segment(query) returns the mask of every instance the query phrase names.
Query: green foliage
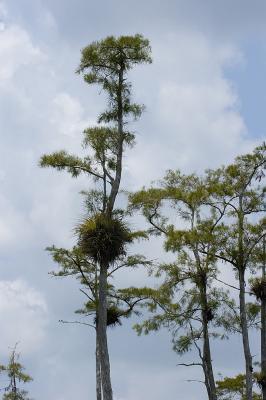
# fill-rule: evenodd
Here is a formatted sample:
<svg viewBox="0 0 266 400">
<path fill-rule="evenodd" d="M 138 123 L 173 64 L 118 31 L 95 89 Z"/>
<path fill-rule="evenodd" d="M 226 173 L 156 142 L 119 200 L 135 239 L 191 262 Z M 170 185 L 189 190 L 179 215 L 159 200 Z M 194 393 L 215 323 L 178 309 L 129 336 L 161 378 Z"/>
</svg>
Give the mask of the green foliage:
<svg viewBox="0 0 266 400">
<path fill-rule="evenodd" d="M 227 400 L 232 399 L 232 397 L 238 396 L 241 400 L 245 400 L 244 394 L 245 396 L 245 375 L 240 374 L 233 378 L 226 377 L 222 380 L 216 382 L 217 388 L 217 392 L 220 399 Z"/>
<path fill-rule="evenodd" d="M 116 160 L 119 144 L 119 135 L 117 129 L 105 127 L 92 127 L 84 130 L 83 147 L 94 151 L 92 155 L 82 158 L 69 154 L 64 150 L 47 155 L 43 155 L 40 160 L 40 167 L 51 167 L 60 171 L 65 169 L 73 177 L 78 177 L 82 172 L 93 176 L 97 180 L 107 178 L 111 184 L 113 179 L 112 174 L 116 169 Z M 134 143 L 134 135 L 128 132 L 123 132 L 123 142 L 125 146 L 132 146 Z"/>
<path fill-rule="evenodd" d="M 90 67 L 91 71 L 92 81 L 100 78 L 102 72 L 104 77 L 105 72 L 109 73 L 109 70 L 114 71 L 118 73 L 121 68 L 121 66 L 128 70 L 132 68 L 134 64 L 147 63 L 151 62 L 149 41 L 139 34 L 132 36 L 122 36 L 116 39 L 114 36 L 110 36 L 98 42 L 94 42 L 82 50 L 82 56 L 80 65 L 77 72 L 82 72 Z"/>
<path fill-rule="evenodd" d="M 234 399 L 239 400 L 246 400 L 247 398 L 245 392 L 246 392 L 245 385 L 246 384 L 245 379 L 246 379 L 244 374 L 239 374 L 232 378 L 228 377 L 226 377 L 221 380 L 216 381 L 217 389 L 217 395 L 219 400 L 230 400 Z M 262 396 L 254 391 L 253 395 L 253 399 L 256 400 L 262 400 Z"/>
<path fill-rule="evenodd" d="M 100 162 L 102 167 L 110 178 L 112 172 L 116 170 L 116 157 L 119 150 L 120 134 L 116 128 L 112 128 L 105 126 L 99 126 L 85 129 L 84 132 L 83 147 L 93 149 L 94 153 L 93 159 L 95 163 Z M 133 134 L 124 130 L 123 135 L 123 140 L 124 146 L 130 146 L 130 147 L 134 145 L 134 134 Z"/>
<path fill-rule="evenodd" d="M 85 158 L 83 161 L 81 158 L 71 155 L 67 154 L 64 150 L 57 152 L 50 155 L 43 155 L 40 160 L 40 167 L 52 167 L 58 170 L 65 170 L 70 173 L 73 177 L 77 177 L 82 172 L 92 173 L 91 166 L 91 162 L 89 158 Z"/>
<path fill-rule="evenodd" d="M 27 391 L 23 390 L 20 390 L 19 393 L 10 392 L 3 395 L 3 400 L 30 400 L 27 396 Z"/>
<path fill-rule="evenodd" d="M 143 215 L 151 225 L 151 228 L 147 232 L 154 235 L 160 235 L 166 231 L 166 226 L 167 218 L 165 218 L 161 215 L 160 210 L 162 206 L 167 195 L 166 191 L 161 188 L 150 188 L 146 189 L 144 188 L 138 192 L 129 195 L 129 205 L 128 209 L 131 214 L 137 210 L 141 210 Z"/>
<path fill-rule="evenodd" d="M 107 123 L 118 120 L 120 112 L 125 116 L 132 116 L 137 119 L 141 114 L 143 110 L 143 106 L 131 102 L 130 98 L 131 86 L 124 77 L 124 73 L 127 73 L 135 65 L 145 63 L 151 63 L 151 51 L 148 40 L 138 34 L 134 36 L 123 36 L 116 38 L 112 36 L 106 38 L 100 41 L 94 42 L 82 50 L 82 54 L 80 66 L 77 70 L 78 73 L 83 73 L 85 81 L 89 84 L 99 84 L 108 93 L 109 99 L 109 108 L 99 116 L 98 121 Z"/>
</svg>

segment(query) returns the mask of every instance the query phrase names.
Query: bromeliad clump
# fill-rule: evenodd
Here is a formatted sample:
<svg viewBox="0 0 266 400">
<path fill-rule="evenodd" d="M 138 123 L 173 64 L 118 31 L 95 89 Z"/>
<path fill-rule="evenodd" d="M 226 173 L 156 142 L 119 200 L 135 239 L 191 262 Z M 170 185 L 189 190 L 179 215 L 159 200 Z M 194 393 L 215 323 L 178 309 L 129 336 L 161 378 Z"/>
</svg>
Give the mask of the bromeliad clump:
<svg viewBox="0 0 266 400">
<path fill-rule="evenodd" d="M 126 254 L 126 245 L 132 241 L 132 237 L 128 228 L 119 218 L 110 218 L 103 214 L 98 214 L 92 218 L 87 219 L 76 229 L 79 236 L 78 243 L 85 254 L 92 258 L 94 262 L 106 264 L 107 266 L 112 263 L 121 256 Z"/>
<path fill-rule="evenodd" d="M 110 327 L 114 327 L 117 325 L 122 325 L 121 318 L 125 313 L 121 310 L 115 306 L 110 306 L 108 307 L 107 308 L 107 326 Z M 98 321 L 98 318 L 96 314 L 96 316 L 94 320 L 95 325 Z"/>
<path fill-rule="evenodd" d="M 257 278 L 252 282 L 251 289 L 252 293 L 256 296 L 257 300 L 262 300 L 266 298 L 266 280 Z"/>
</svg>

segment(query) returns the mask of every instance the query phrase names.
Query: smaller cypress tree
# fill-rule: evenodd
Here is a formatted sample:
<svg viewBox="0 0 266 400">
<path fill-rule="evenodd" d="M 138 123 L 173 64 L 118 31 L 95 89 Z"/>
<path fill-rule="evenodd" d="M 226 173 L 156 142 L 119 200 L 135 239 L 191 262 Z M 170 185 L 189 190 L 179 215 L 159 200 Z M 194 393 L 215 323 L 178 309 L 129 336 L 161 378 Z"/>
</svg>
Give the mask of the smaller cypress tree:
<svg viewBox="0 0 266 400">
<path fill-rule="evenodd" d="M 27 383 L 32 381 L 32 377 L 24 372 L 25 368 L 19 361 L 19 355 L 16 351 L 16 346 L 10 356 L 9 362 L 6 366 L 4 365 L 0 365 L 0 373 L 4 373 L 8 376 L 9 380 L 9 384 L 4 389 L 5 392 L 3 396 L 3 400 L 31 400 L 28 396 L 28 392 L 18 387 L 19 383 Z"/>
</svg>

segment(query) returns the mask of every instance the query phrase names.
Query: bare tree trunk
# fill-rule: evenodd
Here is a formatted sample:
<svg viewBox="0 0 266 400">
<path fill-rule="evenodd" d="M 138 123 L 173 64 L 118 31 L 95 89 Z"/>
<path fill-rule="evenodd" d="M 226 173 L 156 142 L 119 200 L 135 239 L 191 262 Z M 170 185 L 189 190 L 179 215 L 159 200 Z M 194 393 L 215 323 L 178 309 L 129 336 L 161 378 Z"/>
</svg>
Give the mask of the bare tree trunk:
<svg viewBox="0 0 266 400">
<path fill-rule="evenodd" d="M 266 400 L 266 284 L 265 286 L 266 280 L 265 282 L 266 276 L 266 259 L 265 248 L 266 244 L 265 242 L 265 238 L 264 236 L 263 243 L 263 252 L 262 275 L 262 286 L 263 288 L 261 302 L 261 375 L 262 399 Z"/>
<path fill-rule="evenodd" d="M 99 290 L 99 343 L 101 363 L 101 373 L 103 396 L 103 400 L 113 400 L 110 372 L 110 366 L 108 348 L 106 329 L 107 329 L 107 271 L 108 265 L 100 265 Z M 118 194 L 121 180 L 124 136 L 123 127 L 123 95 L 122 97 L 124 74 L 124 65 L 121 64 L 118 78 L 117 97 L 117 121 L 118 137 L 116 163 L 116 171 L 115 178 L 111 185 L 111 190 L 107 202 L 106 213 L 107 217 L 111 218 L 115 204 L 116 198 Z"/>
<path fill-rule="evenodd" d="M 115 178 L 112 184 L 111 190 L 108 201 L 107 214 L 111 215 L 114 207 L 116 198 L 119 190 L 121 180 L 122 170 L 123 145 L 124 141 L 123 122 L 123 104 L 122 93 L 124 74 L 124 67 L 122 64 L 119 73 L 117 95 L 117 107 L 118 109 L 117 114 L 118 144 L 116 162 L 116 173 Z"/>
<path fill-rule="evenodd" d="M 100 356 L 99 342 L 98 335 L 98 323 L 96 318 L 96 349 L 95 353 L 96 361 L 96 399 L 98 400 L 102 400 L 102 390 L 101 375 Z"/>
<path fill-rule="evenodd" d="M 209 383 L 208 374 L 208 372 L 206 366 L 204 362 L 204 360 L 201 361 L 203 361 L 202 366 L 204 374 L 204 383 L 207 391 L 208 397 L 209 400 L 211 399 L 211 391 Z"/>
<path fill-rule="evenodd" d="M 203 350 L 202 359 L 203 369 L 205 376 L 205 384 L 208 394 L 209 400 L 217 400 L 216 388 L 212 364 L 211 351 L 210 346 L 208 325 L 209 321 L 209 311 L 207 293 L 207 276 L 204 270 L 201 266 L 201 262 L 197 246 L 193 250 L 194 256 L 196 261 L 198 273 L 198 283 L 197 285 L 200 292 L 201 310 L 202 325 L 203 337 Z M 194 222 L 195 214 L 193 211 L 192 218 L 192 223 L 191 228 L 194 229 Z"/>
<path fill-rule="evenodd" d="M 239 293 L 240 315 L 243 347 L 245 360 L 246 380 L 246 396 L 247 400 L 252 400 L 252 392 L 253 382 L 252 375 L 253 369 L 252 362 L 252 358 L 250 350 L 249 339 L 247 320 L 246 312 L 245 291 L 245 283 L 244 270 L 240 269 L 239 272 L 239 285 L 240 289 Z"/>
<path fill-rule="evenodd" d="M 240 322 L 241 326 L 243 347 L 245 360 L 246 380 L 246 396 L 247 400 L 252 400 L 252 395 L 253 379 L 252 374 L 253 370 L 252 363 L 252 358 L 250 350 L 249 337 L 247 319 L 246 311 L 245 290 L 245 271 L 246 267 L 244 259 L 244 241 L 243 243 L 244 228 L 243 198 L 240 194 L 239 199 L 238 224 L 238 249 L 237 264 L 239 279 L 239 295 L 240 317 Z"/>
<path fill-rule="evenodd" d="M 113 400 L 110 372 L 110 366 L 108 348 L 106 328 L 107 330 L 107 270 L 108 266 L 104 265 L 100 265 L 99 290 L 99 342 L 101 365 L 101 375 L 103 395 L 103 400 Z M 124 67 L 122 64 L 120 69 L 117 93 L 118 119 L 118 141 L 116 165 L 116 173 L 114 181 L 112 183 L 111 189 L 107 204 L 106 215 L 111 218 L 113 210 L 120 185 L 122 170 L 123 142 L 124 142 L 123 123 L 123 106 L 122 93 L 123 81 Z"/>
<path fill-rule="evenodd" d="M 209 320 L 209 311 L 207 298 L 206 283 L 206 278 L 205 278 L 201 288 L 200 287 L 201 292 L 202 306 L 202 318 L 203 340 L 203 356 L 202 360 L 203 364 L 203 368 L 205 375 L 205 384 L 208 382 L 206 386 L 207 391 L 209 400 L 217 400 L 215 380 L 212 366 L 211 351 L 210 347 L 209 334 L 208 326 Z"/>
<path fill-rule="evenodd" d="M 102 384 L 103 400 L 112 400 L 113 398 L 111 381 L 110 372 L 110 367 L 108 347 L 107 338 L 107 334 L 106 330 L 107 326 L 107 266 L 105 265 L 100 265 L 99 288 L 99 300 L 98 317 L 99 321 L 98 328 L 98 341 L 100 353 L 101 382 Z"/>
</svg>

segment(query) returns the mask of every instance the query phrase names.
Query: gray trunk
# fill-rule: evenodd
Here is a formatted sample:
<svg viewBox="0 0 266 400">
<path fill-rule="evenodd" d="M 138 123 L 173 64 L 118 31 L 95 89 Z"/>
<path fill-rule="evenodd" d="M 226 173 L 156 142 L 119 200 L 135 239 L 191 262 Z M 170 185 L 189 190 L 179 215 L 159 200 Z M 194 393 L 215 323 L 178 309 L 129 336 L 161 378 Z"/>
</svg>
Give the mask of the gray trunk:
<svg viewBox="0 0 266 400">
<path fill-rule="evenodd" d="M 110 368 L 108 347 L 106 330 L 107 324 L 107 299 L 106 295 L 107 291 L 107 265 L 100 265 L 99 288 L 99 299 L 98 318 L 99 322 L 98 327 L 98 341 L 100 352 L 100 357 L 101 379 L 103 396 L 103 400 L 112 400 L 113 398 L 111 382 L 110 373 Z"/>
<path fill-rule="evenodd" d="M 107 213 L 111 216 L 119 189 L 121 180 L 122 168 L 123 146 L 124 139 L 123 124 L 123 104 L 122 95 L 123 79 L 124 69 L 122 66 L 119 73 L 118 91 L 117 96 L 118 118 L 117 122 L 117 126 L 119 137 L 117 152 L 116 167 L 116 175 L 114 180 L 112 184 L 111 190 L 108 201 Z"/>
<path fill-rule="evenodd" d="M 205 377 L 205 384 L 207 391 L 209 400 L 217 400 L 216 389 L 215 381 L 213 372 L 210 346 L 208 326 L 209 321 L 208 314 L 208 309 L 207 286 L 207 277 L 206 273 L 202 270 L 201 266 L 201 262 L 197 246 L 193 251 L 197 265 L 199 281 L 198 286 L 200 292 L 201 310 L 202 308 L 201 317 L 202 321 L 203 341 L 203 353 L 201 357 L 202 361 L 202 365 Z M 192 219 L 192 230 L 194 227 L 194 219 L 195 215 L 193 212 Z"/>
<path fill-rule="evenodd" d="M 102 400 L 101 374 L 100 359 L 100 353 L 98 335 L 98 324 L 96 321 L 96 350 L 95 354 L 96 358 L 96 399 L 98 400 Z"/>
<path fill-rule="evenodd" d="M 208 397 L 209 400 L 211 397 L 211 391 L 208 378 L 208 374 L 205 363 L 204 364 L 204 360 L 201 361 L 203 361 L 202 366 L 204 374 L 204 383 L 207 391 Z"/>
<path fill-rule="evenodd" d="M 266 290 L 265 286 L 266 271 L 265 243 L 265 237 L 263 240 L 263 254 L 262 275 L 263 291 L 261 301 L 261 368 L 262 380 L 261 384 L 262 390 L 262 400 L 266 400 Z"/>
<path fill-rule="evenodd" d="M 237 266 L 239 278 L 239 295 L 240 317 L 240 322 L 241 326 L 243 347 L 245 360 L 246 380 L 246 396 L 247 400 L 252 400 L 253 395 L 252 397 L 253 378 L 252 374 L 253 370 L 252 363 L 252 358 L 250 350 L 248 328 L 246 311 L 245 290 L 245 271 L 246 267 L 244 259 L 244 251 L 245 251 L 243 238 L 244 232 L 244 223 L 243 202 L 243 198 L 241 194 L 239 197 L 238 226 L 238 249 Z"/>
<path fill-rule="evenodd" d="M 263 400 L 266 400 L 266 293 L 265 292 L 265 297 L 263 300 L 262 298 L 261 307 L 261 366 L 262 380 L 261 384 L 262 390 L 262 396 Z"/>
<path fill-rule="evenodd" d="M 107 330 L 107 271 L 108 265 L 100 265 L 99 288 L 99 309 L 98 307 L 99 315 L 99 342 L 101 366 L 101 378 L 102 384 L 103 400 L 112 400 L 113 398 L 110 371 L 110 366 L 108 348 L 106 328 Z M 113 181 L 109 197 L 107 202 L 106 215 L 110 217 L 112 216 L 116 198 L 119 190 L 121 178 L 122 170 L 123 142 L 124 142 L 123 123 L 123 107 L 122 92 L 124 68 L 122 65 L 119 74 L 118 91 L 117 96 L 118 118 L 117 122 L 118 124 L 118 132 L 119 136 L 117 152 L 116 167 L 116 172 L 114 181 Z"/>
<path fill-rule="evenodd" d="M 243 347 L 245 360 L 246 380 L 246 394 L 247 400 L 252 400 L 252 391 L 253 381 L 252 374 L 253 370 L 252 363 L 252 358 L 250 350 L 248 329 L 246 312 L 245 293 L 245 284 L 244 271 L 239 269 L 239 285 L 240 289 L 239 293 L 240 315 Z"/>
<path fill-rule="evenodd" d="M 202 307 L 202 317 L 203 339 L 203 356 L 202 360 L 203 364 L 203 368 L 205 376 L 205 383 L 208 394 L 209 400 L 217 400 L 215 380 L 212 366 L 211 351 L 210 346 L 208 326 L 209 319 L 208 316 L 208 305 L 206 287 L 206 282 L 204 282 L 201 289 Z"/>
</svg>

